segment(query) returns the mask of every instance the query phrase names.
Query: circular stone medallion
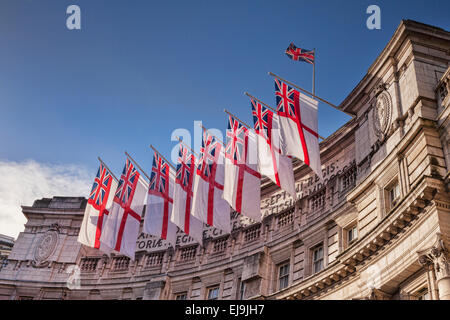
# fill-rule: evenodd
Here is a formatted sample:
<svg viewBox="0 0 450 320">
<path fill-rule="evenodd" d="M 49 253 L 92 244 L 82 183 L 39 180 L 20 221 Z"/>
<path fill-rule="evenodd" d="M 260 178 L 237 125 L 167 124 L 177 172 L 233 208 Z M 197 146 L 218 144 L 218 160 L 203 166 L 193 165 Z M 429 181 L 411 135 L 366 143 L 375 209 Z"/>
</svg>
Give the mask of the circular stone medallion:
<svg viewBox="0 0 450 320">
<path fill-rule="evenodd" d="M 390 95 L 385 91 L 378 95 L 373 112 L 373 120 L 375 131 L 375 133 L 380 140 L 384 140 L 388 132 L 391 121 L 392 109 L 392 103 Z"/>
<path fill-rule="evenodd" d="M 52 230 L 46 232 L 38 242 L 35 248 L 34 255 L 34 261 L 36 266 L 40 266 L 44 264 L 49 257 L 54 253 L 58 240 L 58 235 L 57 231 Z"/>
</svg>

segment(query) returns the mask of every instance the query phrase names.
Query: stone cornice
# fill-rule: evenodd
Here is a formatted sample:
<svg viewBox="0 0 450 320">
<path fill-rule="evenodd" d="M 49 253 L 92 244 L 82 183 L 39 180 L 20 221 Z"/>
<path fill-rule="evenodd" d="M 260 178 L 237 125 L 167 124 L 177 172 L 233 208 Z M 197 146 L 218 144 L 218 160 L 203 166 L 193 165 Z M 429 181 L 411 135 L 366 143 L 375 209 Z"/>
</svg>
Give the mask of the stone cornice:
<svg viewBox="0 0 450 320">
<path fill-rule="evenodd" d="M 348 193 L 347 198 L 348 202 L 352 203 L 369 188 L 376 179 L 382 172 L 388 164 L 395 160 L 395 158 L 402 154 L 406 148 L 410 145 L 414 138 L 423 128 L 428 126 L 427 120 L 422 118 L 418 118 L 410 129 L 406 132 L 401 141 L 383 160 L 378 163 L 376 167 L 371 170 L 370 174 L 361 181 L 359 181 L 357 186 L 353 190 Z"/>
<path fill-rule="evenodd" d="M 369 68 L 366 75 L 363 78 L 339 106 L 339 107 L 348 112 L 352 112 L 351 107 L 358 99 L 364 93 L 364 89 L 371 83 L 376 74 L 378 74 L 385 64 L 389 62 L 389 57 L 394 57 L 406 39 L 414 34 L 437 38 L 441 39 L 445 41 L 450 41 L 450 32 L 443 29 L 427 25 L 410 20 L 403 20 L 388 43 L 374 62 Z"/>
<path fill-rule="evenodd" d="M 383 250 L 385 245 L 391 241 L 394 236 L 410 225 L 413 224 L 419 214 L 428 206 L 429 206 L 437 193 L 445 193 L 442 181 L 436 179 L 431 177 L 423 177 L 420 183 L 415 188 L 411 189 L 398 206 L 383 219 L 371 232 L 367 234 L 338 256 L 334 262 L 325 269 L 309 278 L 307 278 L 283 291 L 272 295 L 268 298 L 287 299 L 307 299 L 319 293 L 324 289 L 332 286 L 356 271 L 356 268 L 365 260 L 378 252 Z"/>
</svg>

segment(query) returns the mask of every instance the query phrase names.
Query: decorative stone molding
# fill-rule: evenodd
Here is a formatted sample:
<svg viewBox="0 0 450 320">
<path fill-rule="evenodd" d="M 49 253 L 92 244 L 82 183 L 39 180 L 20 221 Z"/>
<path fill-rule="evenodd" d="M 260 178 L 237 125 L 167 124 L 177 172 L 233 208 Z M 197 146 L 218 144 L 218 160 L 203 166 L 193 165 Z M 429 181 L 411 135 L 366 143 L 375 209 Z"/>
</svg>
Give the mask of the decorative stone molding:
<svg viewBox="0 0 450 320">
<path fill-rule="evenodd" d="M 32 266 L 36 268 L 43 268 L 48 266 L 50 262 L 48 260 L 53 254 L 57 246 L 58 242 L 60 228 L 58 224 L 52 224 L 49 230 L 40 238 L 35 247 L 34 252 L 34 258 L 32 262 Z"/>
<path fill-rule="evenodd" d="M 432 274 L 438 288 L 439 294 L 439 299 L 446 300 L 450 300 L 450 274 L 449 251 L 445 246 L 444 242 L 440 233 L 436 234 L 436 240 L 432 246 L 424 250 L 418 252 L 418 260 L 421 265 L 426 268 L 426 270 Z M 431 286 L 430 290 L 435 290 L 435 284 L 431 282 Z M 436 298 L 437 300 L 437 293 Z"/>
<path fill-rule="evenodd" d="M 388 135 L 391 126 L 392 110 L 392 100 L 390 94 L 385 90 L 377 94 L 376 100 L 374 106 L 373 105 L 372 120 L 374 125 L 375 133 L 379 141 L 383 142 Z M 381 86 L 378 90 L 381 90 L 385 86 Z"/>
<path fill-rule="evenodd" d="M 345 253 L 338 258 L 339 263 L 322 277 L 318 277 L 314 282 L 310 281 L 298 286 L 297 288 L 289 288 L 290 292 L 286 292 L 281 298 L 310 299 L 319 294 L 325 289 L 346 278 L 355 272 L 360 265 L 364 264 L 367 259 L 383 250 L 385 244 L 393 241 L 395 235 L 399 233 L 404 229 L 409 227 L 416 219 L 418 214 L 423 212 L 425 207 L 431 204 L 430 200 L 436 195 L 436 189 L 428 185 L 427 181 L 424 181 L 422 185 L 417 187 L 418 190 L 410 194 L 409 205 L 403 207 L 403 209 L 393 213 L 391 219 L 387 220 L 386 223 L 372 238 L 360 243 L 356 243 L 349 252 Z M 378 299 L 387 299 L 391 296 L 383 294 L 380 290 L 372 292 L 368 298 L 372 297 Z M 421 254 L 418 258 L 425 263 L 432 263 L 428 256 Z"/>
<path fill-rule="evenodd" d="M 450 277 L 450 273 L 449 252 L 445 247 L 444 243 L 442 239 L 442 235 L 438 233 L 437 238 L 433 246 L 423 251 L 419 252 L 419 263 L 423 266 L 428 266 L 432 265 L 436 273 L 436 278 L 438 281 L 441 279 Z"/>
<path fill-rule="evenodd" d="M 370 293 L 367 299 L 370 300 L 390 300 L 391 297 L 392 296 L 378 289 L 374 288 L 372 288 Z"/>
</svg>

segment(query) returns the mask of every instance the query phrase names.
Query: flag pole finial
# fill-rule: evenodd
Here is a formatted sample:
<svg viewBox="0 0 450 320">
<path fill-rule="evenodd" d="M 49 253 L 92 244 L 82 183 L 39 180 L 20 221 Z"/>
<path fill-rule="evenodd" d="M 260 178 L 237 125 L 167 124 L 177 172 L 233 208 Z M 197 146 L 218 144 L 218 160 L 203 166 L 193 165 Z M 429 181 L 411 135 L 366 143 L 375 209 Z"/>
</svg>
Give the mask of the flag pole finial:
<svg viewBox="0 0 450 320">
<path fill-rule="evenodd" d="M 109 168 L 105 163 L 100 157 L 101 156 L 98 156 L 98 160 L 102 163 L 100 164 L 103 164 L 110 173 L 113 178 L 117 181 L 119 181 Z"/>
<path fill-rule="evenodd" d="M 317 99 L 322 102 L 323 102 L 336 109 L 337 110 L 338 110 L 345 113 L 353 118 L 357 116 L 356 115 L 343 110 L 339 107 L 324 99 L 319 97 L 311 92 L 308 91 L 300 87 L 285 79 L 284 79 L 277 75 L 271 72 L 269 72 L 269 76 L 270 75 L 290 85 L 307 94 Z"/>
<path fill-rule="evenodd" d="M 172 169 L 176 170 L 175 166 L 174 166 L 158 151 L 151 143 L 150 147 L 153 151 L 159 154 L 168 164 Z"/>
<path fill-rule="evenodd" d="M 197 157 L 198 157 L 198 154 L 189 146 L 185 143 L 177 136 L 174 137 L 182 144 L 186 147 Z"/>
<path fill-rule="evenodd" d="M 147 174 L 140 166 L 129 154 L 126 150 L 125 153 L 125 154 L 133 163 L 147 178 L 150 182 L 150 178 Z"/>
</svg>

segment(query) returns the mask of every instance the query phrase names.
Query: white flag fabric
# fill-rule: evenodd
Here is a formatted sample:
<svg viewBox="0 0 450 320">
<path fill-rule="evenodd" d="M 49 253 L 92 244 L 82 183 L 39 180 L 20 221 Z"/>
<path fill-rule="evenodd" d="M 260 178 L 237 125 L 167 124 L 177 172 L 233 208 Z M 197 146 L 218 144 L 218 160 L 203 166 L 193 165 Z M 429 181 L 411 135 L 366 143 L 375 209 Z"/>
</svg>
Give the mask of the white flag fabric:
<svg viewBox="0 0 450 320">
<path fill-rule="evenodd" d="M 113 204 L 100 239 L 101 243 L 113 250 L 125 255 L 134 261 L 135 257 L 136 240 L 138 236 L 142 214 L 147 194 L 147 187 L 145 182 L 139 173 L 129 159 L 127 159 L 114 197 Z"/>
<path fill-rule="evenodd" d="M 321 166 L 318 130 L 318 102 L 294 89 L 283 82 L 275 78 L 275 91 L 277 107 L 277 113 L 279 117 L 283 149 L 282 150 L 285 155 L 294 156 L 301 160 L 313 170 L 322 181 L 323 177 Z"/>
<path fill-rule="evenodd" d="M 258 171 L 269 178 L 281 188 L 289 193 L 292 197 L 296 198 L 295 182 L 292 163 L 292 159 L 281 154 L 280 143 L 279 116 L 255 100 L 251 99 L 252 113 L 254 122 L 255 132 L 257 136 L 258 146 Z"/>
<path fill-rule="evenodd" d="M 238 212 L 250 218 L 255 221 L 261 222 L 260 192 L 261 188 L 261 176 L 257 169 L 257 164 L 256 157 L 251 157 L 257 153 L 257 148 L 256 137 L 253 131 L 248 130 L 245 126 L 231 116 L 230 115 L 228 120 L 227 143 L 225 150 L 225 174 L 223 198 Z"/>
<path fill-rule="evenodd" d="M 173 247 L 175 247 L 177 238 L 177 226 L 170 221 L 170 215 L 172 211 L 173 202 L 174 180 L 169 164 L 155 151 L 153 162 L 148 193 L 147 205 L 143 231 L 148 234 L 156 236 L 171 243 Z"/>
<path fill-rule="evenodd" d="M 100 240 L 101 234 L 112 204 L 115 190 L 116 192 L 117 182 L 111 173 L 103 163 L 101 162 L 91 190 L 87 203 L 83 220 L 80 229 L 78 237 L 78 242 L 90 247 L 98 249 L 109 254 L 110 252 L 109 248 L 102 246 Z"/>
<path fill-rule="evenodd" d="M 174 202 L 171 217 L 171 221 L 177 225 L 182 231 L 196 240 L 199 244 L 203 245 L 203 223 L 191 214 L 193 190 L 196 167 L 196 160 L 193 154 L 191 154 L 187 148 L 181 144 L 180 145 L 179 156 L 178 161 L 174 194 Z"/>
<path fill-rule="evenodd" d="M 201 221 L 209 225 L 227 232 L 231 232 L 230 206 L 223 198 L 224 170 L 224 157 L 222 144 L 213 136 L 204 131 L 199 163 L 196 172 L 194 187 L 193 198 L 194 198 L 192 211 L 194 216 Z"/>
</svg>

